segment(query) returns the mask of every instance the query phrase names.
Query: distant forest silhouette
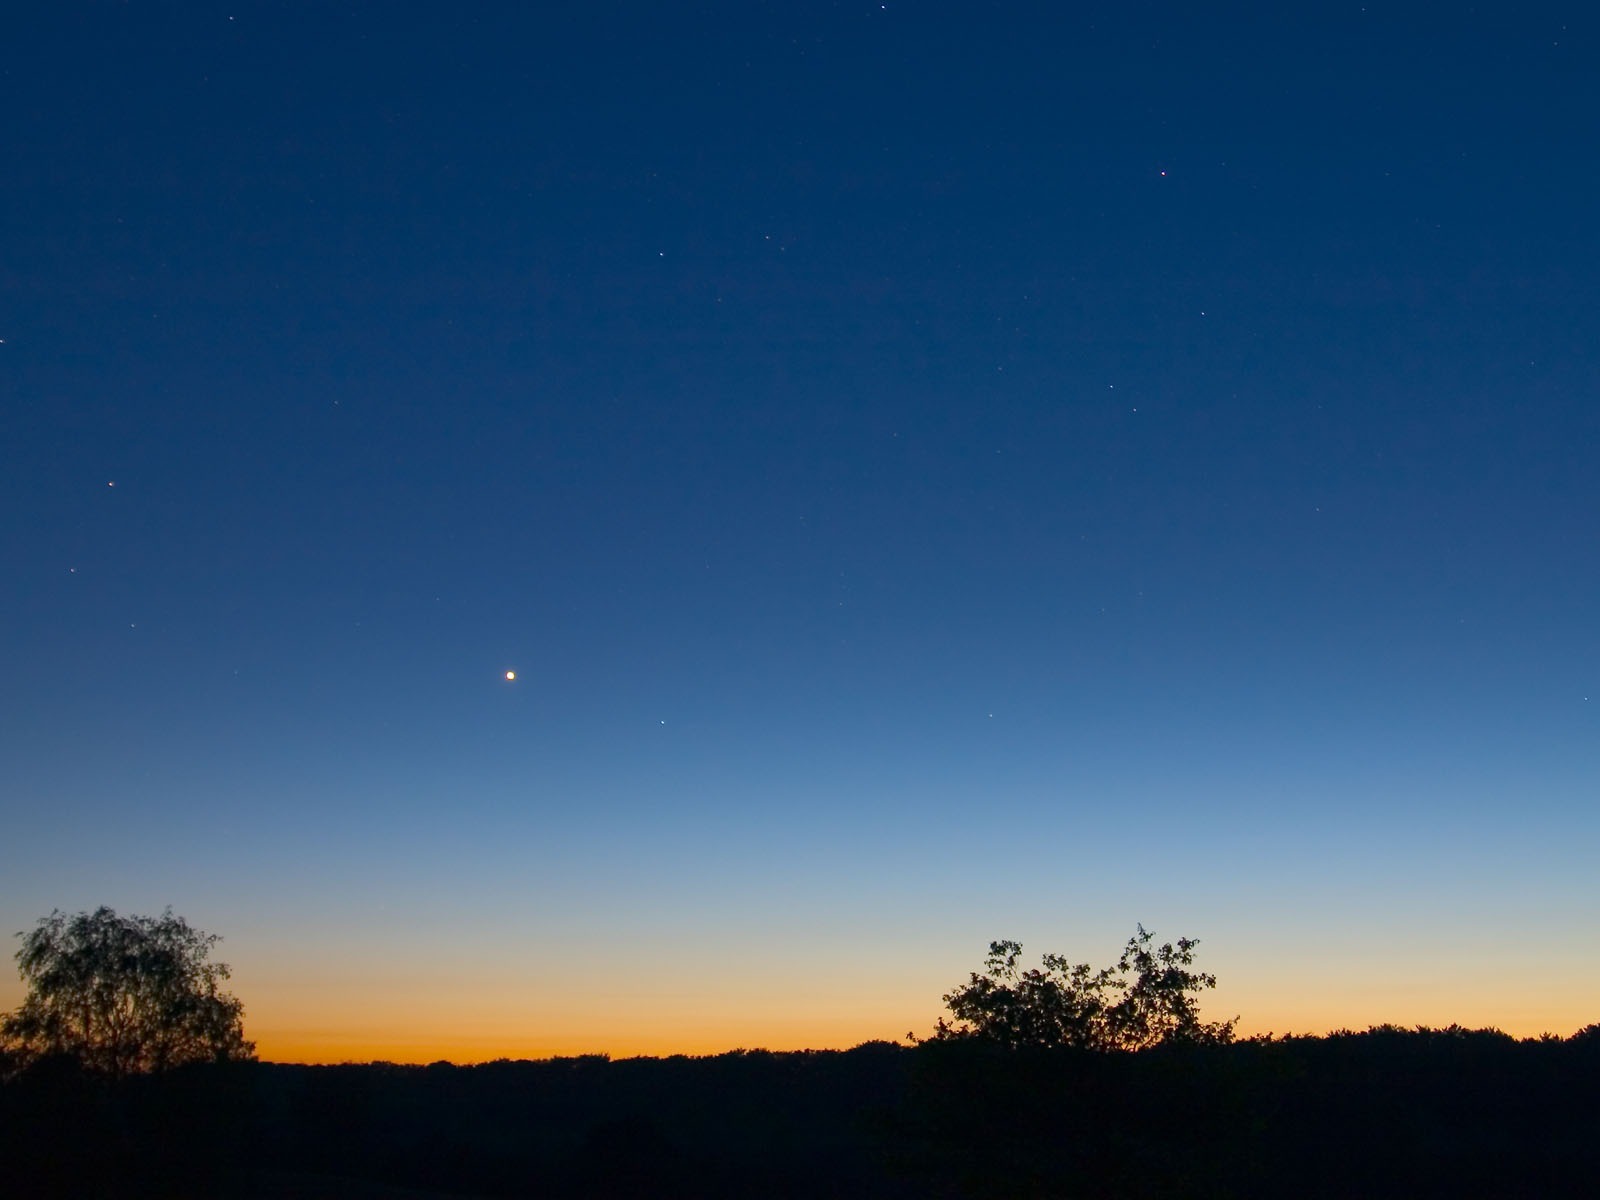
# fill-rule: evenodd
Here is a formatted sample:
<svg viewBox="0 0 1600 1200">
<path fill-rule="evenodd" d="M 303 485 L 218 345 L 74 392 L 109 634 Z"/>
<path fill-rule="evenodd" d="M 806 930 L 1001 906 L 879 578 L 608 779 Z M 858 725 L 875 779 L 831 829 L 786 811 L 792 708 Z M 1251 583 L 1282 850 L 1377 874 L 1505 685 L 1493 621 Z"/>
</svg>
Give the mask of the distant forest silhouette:
<svg viewBox="0 0 1600 1200">
<path fill-rule="evenodd" d="M 214 940 L 173 918 L 122 918 L 107 910 L 42 920 L 17 957 L 32 988 L 24 1006 L 0 1023 L 0 1195 L 27 1197 L 101 1196 L 421 1199 L 451 1197 L 1117 1197 L 1594 1196 L 1594 1148 L 1600 1145 L 1600 1024 L 1568 1036 L 1517 1039 L 1496 1030 L 1386 1026 L 1314 1036 L 1234 1038 L 1232 1025 L 1200 1022 L 1193 999 L 1216 980 L 1192 969 L 1194 940 L 1158 945 L 1142 927 L 1114 966 L 1099 971 L 1047 954 L 1040 968 L 1022 969 L 1016 942 L 994 942 L 984 968 L 945 997 L 953 1018 L 911 1045 L 875 1041 L 847 1050 L 611 1060 L 603 1055 L 465 1066 L 293 1065 L 257 1062 L 242 1035 L 239 1002 L 216 989 L 227 968 L 207 960 Z"/>
</svg>

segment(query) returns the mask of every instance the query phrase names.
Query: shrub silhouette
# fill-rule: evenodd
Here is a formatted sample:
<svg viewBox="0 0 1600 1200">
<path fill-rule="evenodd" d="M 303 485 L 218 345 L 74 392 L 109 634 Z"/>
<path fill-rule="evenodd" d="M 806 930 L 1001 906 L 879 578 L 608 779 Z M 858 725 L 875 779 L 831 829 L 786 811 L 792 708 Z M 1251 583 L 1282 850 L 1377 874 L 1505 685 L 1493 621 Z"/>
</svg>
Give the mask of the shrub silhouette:
<svg viewBox="0 0 1600 1200">
<path fill-rule="evenodd" d="M 168 909 L 161 917 L 121 916 L 107 906 L 90 913 L 53 913 L 25 935 L 16 959 L 29 990 L 20 1008 L 0 1019 L 0 1033 L 10 1042 L 13 1054 L 25 1064 L 53 1056 L 69 1056 L 91 1072 L 115 1078 L 165 1070 L 191 1063 L 253 1059 L 255 1047 L 242 1036 L 242 1003 L 218 987 L 229 976 L 227 965 L 208 961 L 210 950 L 220 938 L 195 930 Z"/>
<path fill-rule="evenodd" d="M 1181 938 L 1175 943 L 1155 944 L 1154 935 L 1139 925 L 1114 966 L 1095 971 L 1087 964 L 1073 964 L 1055 953 L 1043 956 L 1042 969 L 1020 970 L 1021 944 L 1011 941 L 992 942 L 983 973 L 971 973 L 968 982 L 943 997 L 956 1022 L 939 1021 L 934 1040 L 980 1039 L 1010 1047 L 1067 1047 L 1099 1051 L 1138 1050 L 1169 1043 L 1222 1044 L 1232 1041 L 1234 1022 L 1208 1023 L 1200 1021 L 1195 993 L 1215 986 L 1215 976 L 1190 970 L 1198 940 Z"/>
</svg>

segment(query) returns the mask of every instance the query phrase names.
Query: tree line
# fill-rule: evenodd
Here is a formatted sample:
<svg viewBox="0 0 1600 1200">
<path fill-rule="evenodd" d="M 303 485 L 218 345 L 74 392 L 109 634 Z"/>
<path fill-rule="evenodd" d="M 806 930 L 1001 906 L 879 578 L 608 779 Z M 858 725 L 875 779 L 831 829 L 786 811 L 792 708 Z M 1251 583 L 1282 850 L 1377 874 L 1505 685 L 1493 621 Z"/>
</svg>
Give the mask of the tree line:
<svg viewBox="0 0 1600 1200">
<path fill-rule="evenodd" d="M 1379 1027 L 1316 1037 L 1235 1037 L 1233 1022 L 1202 1021 L 1197 1001 L 1216 981 L 1195 967 L 1195 940 L 1162 943 L 1140 926 L 1114 963 L 1100 970 L 1050 954 L 1028 969 L 1015 942 L 993 942 L 982 967 L 944 997 L 949 1014 L 928 1037 L 843 1050 L 614 1060 L 601 1056 L 478 1065 L 306 1067 L 255 1062 L 238 1000 L 222 990 L 227 968 L 210 957 L 217 940 L 174 916 L 124 918 L 106 909 L 41 920 L 16 956 L 29 990 L 21 1008 L 0 1020 L 0 1194 L 23 1196 L 362 1196 L 553 1197 L 1011 1197 L 1593 1195 L 1592 1149 L 1600 1139 L 1600 1024 L 1566 1038 L 1516 1039 L 1494 1030 Z"/>
</svg>

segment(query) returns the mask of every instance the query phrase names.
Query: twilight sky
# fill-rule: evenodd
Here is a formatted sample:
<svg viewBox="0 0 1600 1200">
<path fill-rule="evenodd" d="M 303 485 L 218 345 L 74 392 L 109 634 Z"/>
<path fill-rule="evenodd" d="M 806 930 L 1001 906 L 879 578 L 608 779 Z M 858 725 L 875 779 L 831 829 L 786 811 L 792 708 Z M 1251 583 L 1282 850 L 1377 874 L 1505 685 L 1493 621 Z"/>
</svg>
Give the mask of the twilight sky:
<svg viewBox="0 0 1600 1200">
<path fill-rule="evenodd" d="M 992 938 L 1107 963 L 1136 924 L 1201 938 L 1200 964 L 1222 976 L 1207 1015 L 1284 1033 L 1391 1020 L 1566 1033 L 1600 1017 L 1600 883 L 1600 233 L 1600 19 L 1589 4 L 604 3 L 297 3 L 20 5 L 0 47 L 0 823 L 0 932 L 60 909 L 174 910 L 217 933 L 263 1057 L 396 1060 L 834 1046 L 925 1031 Z M 0 1010 L 23 994 L 1 971 Z"/>
</svg>

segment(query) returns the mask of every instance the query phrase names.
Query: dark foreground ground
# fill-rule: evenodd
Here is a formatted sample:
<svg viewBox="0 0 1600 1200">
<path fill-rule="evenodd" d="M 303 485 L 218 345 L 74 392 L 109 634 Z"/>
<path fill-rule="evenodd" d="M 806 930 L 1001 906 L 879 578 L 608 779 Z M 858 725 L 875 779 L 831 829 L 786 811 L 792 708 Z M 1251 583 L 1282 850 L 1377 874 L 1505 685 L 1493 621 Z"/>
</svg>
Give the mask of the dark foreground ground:
<svg viewBox="0 0 1600 1200">
<path fill-rule="evenodd" d="M 23 1197 L 258 1197 L 264 1200 L 439 1200 L 443 1197 L 1281 1197 L 1539 1197 L 1600 1195 L 1600 1027 L 1567 1040 L 1519 1041 L 1490 1032 L 1393 1030 L 1115 1056 L 1005 1052 L 979 1044 L 868 1045 L 849 1051 L 609 1061 L 593 1057 L 455 1067 L 235 1065 L 108 1084 L 55 1061 L 0 1086 L 0 1195 Z"/>
</svg>

